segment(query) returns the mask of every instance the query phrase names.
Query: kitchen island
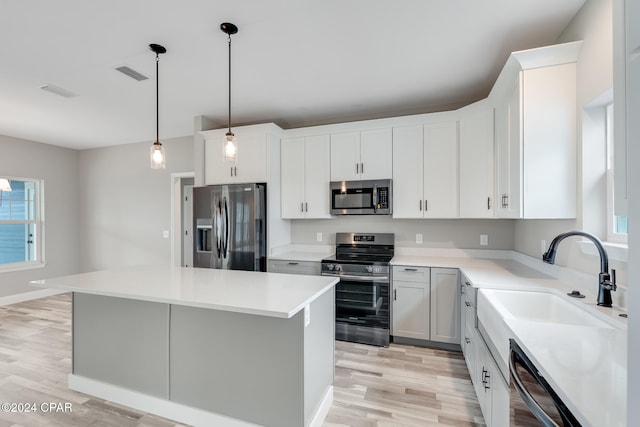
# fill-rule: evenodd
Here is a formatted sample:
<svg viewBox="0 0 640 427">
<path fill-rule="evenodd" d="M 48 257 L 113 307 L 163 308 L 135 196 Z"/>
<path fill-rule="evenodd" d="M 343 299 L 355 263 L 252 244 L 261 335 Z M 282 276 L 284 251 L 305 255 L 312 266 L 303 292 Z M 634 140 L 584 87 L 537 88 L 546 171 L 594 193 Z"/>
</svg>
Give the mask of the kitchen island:
<svg viewBox="0 0 640 427">
<path fill-rule="evenodd" d="M 72 356 L 73 364 L 68 386 L 72 389 L 192 425 L 241 426 L 320 426 L 333 400 L 334 340 L 334 287 L 338 280 L 334 278 L 240 271 L 158 267 L 101 271 L 30 282 L 32 286 L 73 292 Z"/>
</svg>

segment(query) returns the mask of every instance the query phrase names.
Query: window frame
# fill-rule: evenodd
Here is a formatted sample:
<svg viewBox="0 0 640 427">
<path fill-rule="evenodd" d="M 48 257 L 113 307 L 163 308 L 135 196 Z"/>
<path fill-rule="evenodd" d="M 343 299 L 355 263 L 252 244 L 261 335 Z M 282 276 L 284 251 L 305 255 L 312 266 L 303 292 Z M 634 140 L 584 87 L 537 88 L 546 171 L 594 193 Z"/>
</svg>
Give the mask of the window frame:
<svg viewBox="0 0 640 427">
<path fill-rule="evenodd" d="M 614 182 L 614 104 L 611 102 L 604 106 L 605 114 L 605 127 L 606 133 L 605 138 L 605 142 L 607 162 L 606 168 L 607 204 L 607 241 L 620 244 L 627 244 L 628 240 L 628 234 L 617 232 L 616 225 L 615 204 L 614 199 L 615 195 Z"/>
<path fill-rule="evenodd" d="M 34 242 L 33 255 L 34 259 L 27 261 L 0 264 L 0 273 L 5 272 L 42 268 L 46 265 L 45 258 L 44 207 L 44 180 L 36 178 L 29 178 L 10 176 L 0 176 L 0 178 L 4 178 L 10 181 L 22 181 L 34 184 L 34 220 L 8 220 L 0 219 L 0 224 L 33 224 L 33 238 Z"/>
</svg>

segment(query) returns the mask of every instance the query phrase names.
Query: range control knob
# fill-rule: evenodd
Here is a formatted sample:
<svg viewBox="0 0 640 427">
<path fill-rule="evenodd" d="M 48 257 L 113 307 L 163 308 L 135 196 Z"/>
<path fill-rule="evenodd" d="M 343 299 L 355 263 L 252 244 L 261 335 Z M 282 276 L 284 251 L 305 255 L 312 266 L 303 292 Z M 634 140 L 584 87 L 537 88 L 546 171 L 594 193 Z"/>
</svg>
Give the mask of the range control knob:
<svg viewBox="0 0 640 427">
<path fill-rule="evenodd" d="M 366 266 L 366 270 L 368 273 L 372 273 L 373 271 L 373 267 L 371 266 Z"/>
<path fill-rule="evenodd" d="M 336 263 L 334 270 L 337 271 L 341 271 L 341 265 L 337 264 Z"/>
<path fill-rule="evenodd" d="M 334 267 L 336 267 L 332 264 L 326 264 L 326 269 L 330 271 L 334 270 Z"/>
</svg>

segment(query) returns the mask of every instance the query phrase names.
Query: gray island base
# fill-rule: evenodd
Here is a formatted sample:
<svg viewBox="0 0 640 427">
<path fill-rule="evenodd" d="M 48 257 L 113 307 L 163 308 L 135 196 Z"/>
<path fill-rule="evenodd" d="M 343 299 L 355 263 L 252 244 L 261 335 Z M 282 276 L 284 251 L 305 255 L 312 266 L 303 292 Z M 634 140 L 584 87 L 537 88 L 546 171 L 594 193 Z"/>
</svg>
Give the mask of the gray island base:
<svg viewBox="0 0 640 427">
<path fill-rule="evenodd" d="M 333 400 L 334 356 L 334 280 L 329 278 L 234 271 L 210 273 L 206 271 L 195 274 L 186 270 L 181 292 L 174 293 L 181 286 L 159 283 L 159 292 L 149 292 L 146 300 L 139 296 L 146 291 L 139 285 L 128 288 L 121 283 L 100 287 L 99 280 L 116 277 L 115 272 L 99 272 L 33 282 L 35 286 L 73 291 L 73 367 L 69 379 L 69 388 L 191 425 L 202 426 L 269 426 L 280 427 L 321 426 Z M 230 292 L 218 292 L 208 308 L 207 299 L 198 298 L 197 306 L 187 304 L 194 294 L 193 286 L 232 288 Z M 257 306 L 255 293 L 242 300 L 240 291 L 251 292 L 257 286 L 260 296 L 276 302 Z M 139 277 L 140 269 L 119 272 L 125 281 Z M 279 306 L 287 299 L 291 300 L 288 308 Z M 168 293 L 190 296 L 167 298 Z"/>
</svg>

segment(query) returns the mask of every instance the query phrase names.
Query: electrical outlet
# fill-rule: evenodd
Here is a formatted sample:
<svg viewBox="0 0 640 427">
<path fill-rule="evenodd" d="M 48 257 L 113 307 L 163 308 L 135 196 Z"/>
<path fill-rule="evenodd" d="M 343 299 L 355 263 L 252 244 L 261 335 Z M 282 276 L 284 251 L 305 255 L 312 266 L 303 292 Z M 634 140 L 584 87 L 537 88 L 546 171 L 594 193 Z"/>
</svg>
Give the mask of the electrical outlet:
<svg viewBox="0 0 640 427">
<path fill-rule="evenodd" d="M 416 239 L 416 244 L 422 244 L 423 242 L 423 235 L 420 233 L 419 233 L 415 235 Z"/>
<path fill-rule="evenodd" d="M 169 238 L 169 231 L 167 230 L 163 230 L 163 234 L 162 232 L 163 238 L 167 239 L 165 238 Z"/>
<path fill-rule="evenodd" d="M 316 239 L 319 243 L 320 242 L 323 240 L 323 233 L 321 232 L 317 232 L 316 235 Z"/>
<path fill-rule="evenodd" d="M 480 235 L 480 245 L 483 246 L 487 246 L 488 244 L 488 235 Z"/>
</svg>

